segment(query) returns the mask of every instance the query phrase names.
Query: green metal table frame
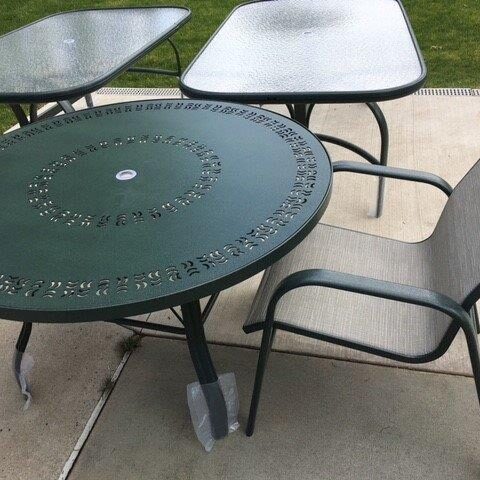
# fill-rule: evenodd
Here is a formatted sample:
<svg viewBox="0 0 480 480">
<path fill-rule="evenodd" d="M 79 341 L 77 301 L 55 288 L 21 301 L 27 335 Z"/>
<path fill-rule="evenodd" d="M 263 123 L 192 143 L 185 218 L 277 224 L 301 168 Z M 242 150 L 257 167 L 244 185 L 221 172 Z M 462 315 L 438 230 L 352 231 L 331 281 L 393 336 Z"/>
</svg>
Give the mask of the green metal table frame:
<svg viewBox="0 0 480 480">
<path fill-rule="evenodd" d="M 0 318 L 23 322 L 15 353 L 15 371 L 19 380 L 20 365 L 35 321 L 55 323 L 101 321 L 127 326 L 185 335 L 192 360 L 209 409 L 213 436 L 218 439 L 228 434 L 226 407 L 202 327 L 220 291 L 259 273 L 294 248 L 318 224 L 331 196 L 332 168 L 328 154 L 316 137 L 299 124 L 281 115 L 256 108 L 232 103 L 182 100 L 157 100 L 109 105 L 70 113 L 34 123 L 0 137 L 0 161 L 4 167 L 0 191 L 0 224 L 4 233 L 0 261 Z M 181 305 L 181 314 L 174 310 L 180 326 L 146 323 L 128 317 Z M 198 300 L 211 297 L 202 312 Z"/>
</svg>

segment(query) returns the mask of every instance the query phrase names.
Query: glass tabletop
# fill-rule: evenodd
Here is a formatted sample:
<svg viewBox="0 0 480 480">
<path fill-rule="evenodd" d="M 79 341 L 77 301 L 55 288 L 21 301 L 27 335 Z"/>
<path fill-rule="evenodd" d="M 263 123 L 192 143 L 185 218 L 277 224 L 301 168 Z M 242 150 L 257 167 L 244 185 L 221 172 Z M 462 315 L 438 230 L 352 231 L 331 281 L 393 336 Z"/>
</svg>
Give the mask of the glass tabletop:
<svg viewBox="0 0 480 480">
<path fill-rule="evenodd" d="M 190 12 L 187 8 L 173 7 L 147 7 L 143 8 L 126 8 L 83 10 L 56 14 L 45 18 L 0 37 L 0 57 L 2 61 L 0 72 L 0 101 L 17 103 L 66 99 L 75 95 L 82 95 L 102 86 L 171 35 L 190 18 Z"/>
<path fill-rule="evenodd" d="M 2 248 L 0 252 L 0 317 L 25 321 L 76 321 L 103 320 L 143 313 L 189 302 L 233 285 L 266 268 L 297 245 L 317 223 L 328 203 L 332 173 L 328 154 L 315 136 L 295 122 L 275 113 L 243 105 L 198 101 L 163 100 L 119 104 L 80 111 L 33 124 L 0 137 L 0 162 L 4 167 L 0 176 L 0 223 L 2 227 Z"/>
<path fill-rule="evenodd" d="M 406 14 L 400 2 L 393 0 L 264 0 L 239 6 L 234 10 L 183 74 L 180 87 L 188 96 L 255 102 L 313 103 L 386 100 L 412 93 L 423 84 L 426 74 L 425 66 Z"/>
</svg>

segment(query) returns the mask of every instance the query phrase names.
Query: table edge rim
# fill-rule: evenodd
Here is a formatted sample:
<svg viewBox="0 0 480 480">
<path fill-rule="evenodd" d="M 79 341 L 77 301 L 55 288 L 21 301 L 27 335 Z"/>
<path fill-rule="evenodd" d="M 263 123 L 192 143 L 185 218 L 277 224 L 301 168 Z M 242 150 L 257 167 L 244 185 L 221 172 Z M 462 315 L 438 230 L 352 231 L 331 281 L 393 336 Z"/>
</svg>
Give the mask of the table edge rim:
<svg viewBox="0 0 480 480">
<path fill-rule="evenodd" d="M 90 82 L 77 86 L 57 90 L 34 92 L 24 92 L 20 93 L 16 92 L 6 93 L 0 91 L 0 103 L 42 103 L 68 99 L 72 97 L 80 96 L 81 97 L 96 90 L 115 78 L 125 71 L 133 64 L 169 38 L 191 19 L 192 13 L 190 9 L 186 7 L 169 5 L 163 5 L 159 6 L 121 7 L 91 8 L 84 8 L 54 13 L 43 17 L 0 36 L 0 40 L 9 35 L 52 17 L 81 12 L 104 11 L 114 10 L 171 9 L 185 10 L 185 15 L 176 23 L 162 35 L 146 45 L 144 49 L 138 50 L 124 61 L 121 66 L 106 73 L 106 74 L 96 78 Z"/>
<path fill-rule="evenodd" d="M 184 81 L 186 76 L 197 60 L 203 53 L 230 18 L 238 9 L 256 3 L 266 2 L 274 0 L 252 0 L 235 6 L 228 15 L 185 69 L 179 80 L 179 86 L 181 91 L 192 98 L 200 98 L 258 103 L 273 103 L 277 104 L 290 103 L 342 103 L 382 101 L 397 99 L 409 95 L 422 87 L 427 77 L 427 67 L 406 10 L 401 0 L 391 0 L 397 3 L 403 16 L 419 62 L 421 70 L 419 77 L 414 81 L 395 87 L 385 89 L 356 91 L 324 92 L 303 92 L 298 94 L 281 92 L 277 93 L 273 92 L 235 92 L 231 93 L 206 91 L 189 87 Z"/>
</svg>

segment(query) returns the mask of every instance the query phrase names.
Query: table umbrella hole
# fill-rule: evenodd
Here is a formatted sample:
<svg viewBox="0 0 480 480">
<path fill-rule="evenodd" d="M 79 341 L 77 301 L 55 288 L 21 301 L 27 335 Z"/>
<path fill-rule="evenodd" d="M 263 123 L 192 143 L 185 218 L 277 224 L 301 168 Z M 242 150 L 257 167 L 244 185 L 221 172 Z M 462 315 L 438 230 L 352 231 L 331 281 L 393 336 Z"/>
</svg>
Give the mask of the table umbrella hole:
<svg viewBox="0 0 480 480">
<path fill-rule="evenodd" d="M 125 170 L 123 170 L 118 172 L 116 175 L 116 179 L 121 181 L 125 181 L 130 180 L 136 177 L 137 176 L 137 172 L 133 170 L 129 169 Z"/>
</svg>

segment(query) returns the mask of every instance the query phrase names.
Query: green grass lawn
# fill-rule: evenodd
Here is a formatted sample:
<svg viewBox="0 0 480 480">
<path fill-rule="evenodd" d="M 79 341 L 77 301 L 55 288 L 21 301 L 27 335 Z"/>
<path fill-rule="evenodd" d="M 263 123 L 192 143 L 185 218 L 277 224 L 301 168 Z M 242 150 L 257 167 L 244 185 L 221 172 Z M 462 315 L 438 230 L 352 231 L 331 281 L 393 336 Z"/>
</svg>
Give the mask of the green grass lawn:
<svg viewBox="0 0 480 480">
<path fill-rule="evenodd" d="M 429 73 L 427 87 L 480 87 L 480 0 L 403 0 L 426 60 Z M 244 2 L 237 0 L 2 0 L 2 7 L 0 15 L 0 35 L 55 12 L 82 8 L 171 4 L 187 6 L 192 10 L 192 19 L 174 37 L 181 53 L 183 68 L 187 65 L 228 13 L 234 6 Z M 144 75 L 124 74 L 111 84 L 118 86 L 141 86 L 145 87 L 176 86 L 175 79 Z M 141 65 L 174 68 L 174 59 L 170 49 L 166 46 L 161 46 L 142 60 Z M 14 123 L 14 118 L 7 107 L 0 105 L 0 131 L 4 131 L 10 125 Z"/>
</svg>

